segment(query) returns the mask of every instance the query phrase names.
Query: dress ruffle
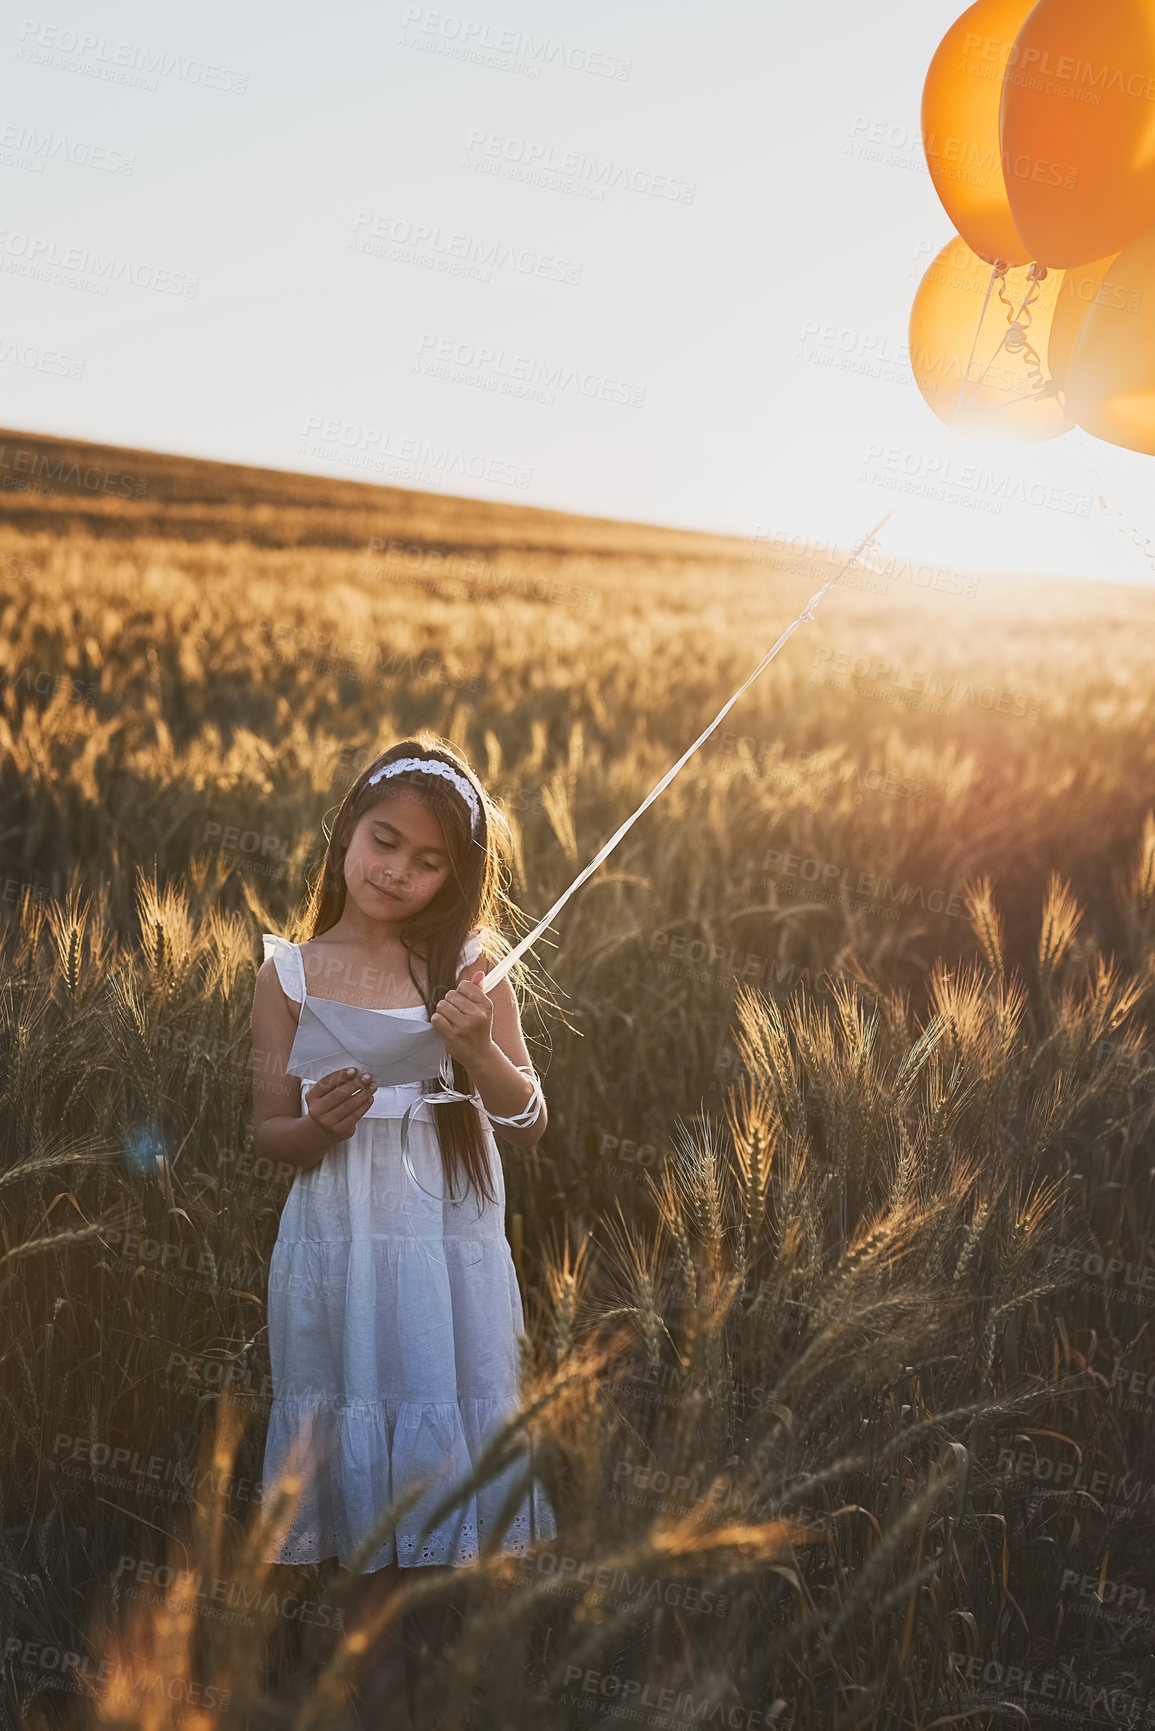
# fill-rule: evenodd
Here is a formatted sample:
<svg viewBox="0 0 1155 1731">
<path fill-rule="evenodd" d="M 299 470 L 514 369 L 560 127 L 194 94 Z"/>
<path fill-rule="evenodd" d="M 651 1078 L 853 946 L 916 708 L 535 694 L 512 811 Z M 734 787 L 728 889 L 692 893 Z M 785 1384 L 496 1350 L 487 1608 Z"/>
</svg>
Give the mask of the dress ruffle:
<svg viewBox="0 0 1155 1731">
<path fill-rule="evenodd" d="M 267 1560 L 288 1563 L 314 1562 L 335 1554 L 342 1566 L 349 1567 L 354 1552 L 390 1504 L 424 1480 L 429 1487 L 364 1566 L 370 1572 L 397 1561 L 402 1567 L 424 1564 L 465 1565 L 475 1561 L 490 1534 L 500 1532 L 499 1550 L 515 1553 L 556 1532 L 552 1511 L 536 1480 L 505 1527 L 498 1529 L 501 1511 L 512 1489 L 524 1475 L 524 1466 L 516 1462 L 463 1497 L 446 1518 L 422 1538 L 423 1525 L 445 1493 L 470 1476 L 489 1439 L 507 1417 L 507 1402 L 490 1397 L 464 1397 L 455 1402 L 352 1402 L 339 1407 L 321 1397 L 273 1400 L 266 1449 L 266 1499 L 272 1494 L 269 1475 L 278 1462 L 290 1463 L 294 1437 L 304 1438 L 313 1469 L 306 1469 L 294 1519 L 280 1547 Z"/>
</svg>

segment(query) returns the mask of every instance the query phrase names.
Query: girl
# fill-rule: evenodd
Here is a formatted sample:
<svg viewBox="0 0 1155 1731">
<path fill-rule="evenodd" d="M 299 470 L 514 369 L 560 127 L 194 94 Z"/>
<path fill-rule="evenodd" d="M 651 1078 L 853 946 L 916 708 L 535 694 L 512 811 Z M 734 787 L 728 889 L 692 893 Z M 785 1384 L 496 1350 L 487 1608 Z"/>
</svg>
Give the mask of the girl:
<svg viewBox="0 0 1155 1731">
<path fill-rule="evenodd" d="M 492 1124 L 514 1145 L 533 1147 L 546 1128 L 546 1108 L 508 977 L 487 997 L 480 984 L 497 958 L 491 935 L 503 906 L 492 809 L 480 781 L 452 747 L 425 732 L 388 750 L 363 770 L 342 801 L 305 920 L 308 941 L 294 944 L 268 932 L 253 994 L 254 1152 L 298 1167 L 284 1207 L 269 1270 L 269 1344 L 274 1391 L 264 1457 L 263 1496 L 268 1501 L 281 1474 L 297 1469 L 304 1482 L 292 1524 L 268 1562 L 318 1563 L 335 1555 L 342 1569 L 387 1506 L 423 1479 L 429 1488 L 367 1562 L 366 1572 L 398 1580 L 397 1568 L 466 1566 L 498 1527 L 498 1515 L 521 1471 L 515 1464 L 476 1488 L 424 1539 L 419 1529 L 448 1486 L 468 1477 L 489 1436 L 518 1404 L 522 1303 L 504 1225 L 504 1182 Z M 499 1550 L 517 1550 L 556 1531 L 552 1508 L 536 1479 L 499 1537 Z"/>
</svg>

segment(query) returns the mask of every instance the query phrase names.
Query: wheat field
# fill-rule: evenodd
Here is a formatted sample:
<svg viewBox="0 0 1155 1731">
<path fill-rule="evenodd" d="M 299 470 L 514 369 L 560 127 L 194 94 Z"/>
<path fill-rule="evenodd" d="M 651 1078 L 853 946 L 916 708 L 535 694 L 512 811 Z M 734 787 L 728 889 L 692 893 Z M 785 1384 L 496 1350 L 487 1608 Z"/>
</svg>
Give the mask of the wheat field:
<svg viewBox="0 0 1155 1731">
<path fill-rule="evenodd" d="M 1142 588 L 931 571 L 884 555 L 836 588 L 562 914 L 538 950 L 525 1030 L 549 1100 L 550 1129 L 533 1151 L 504 1147 L 510 1236 L 528 1318 L 522 1412 L 475 1474 L 496 1472 L 527 1428 L 558 1515 L 559 1537 L 530 1556 L 486 1558 L 451 1584 L 407 1582 L 405 1606 L 443 1615 L 444 1663 L 430 1664 L 422 1710 L 445 1727 L 714 1726 L 803 1731 L 1155 1724 L 1155 1246 L 1152 1242 L 1155 936 L 1155 598 Z M 263 1296 L 289 1173 L 252 1158 L 249 1016 L 262 929 L 292 936 L 342 791 L 369 756 L 423 728 L 463 747 L 508 816 L 510 884 L 528 927 L 644 797 L 838 564 L 823 547 L 756 543 L 3 432 L 2 685 L 3 1404 L 9 1461 L 0 1481 L 0 1693 L 6 1726 L 211 1730 L 351 1724 L 372 1639 L 327 1569 L 263 1566 L 259 1541 L 285 1510 L 258 1495 L 270 1380 Z"/>
</svg>

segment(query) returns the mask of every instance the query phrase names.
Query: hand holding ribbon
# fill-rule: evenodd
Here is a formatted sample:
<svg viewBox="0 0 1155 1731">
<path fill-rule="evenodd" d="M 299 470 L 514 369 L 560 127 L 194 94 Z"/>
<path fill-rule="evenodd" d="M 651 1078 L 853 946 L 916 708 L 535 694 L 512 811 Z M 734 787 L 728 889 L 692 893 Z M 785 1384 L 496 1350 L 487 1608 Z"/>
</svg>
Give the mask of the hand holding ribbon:
<svg viewBox="0 0 1155 1731">
<path fill-rule="evenodd" d="M 493 1044 L 492 1035 L 494 1008 L 492 999 L 482 989 L 486 970 L 479 968 L 465 981 L 442 997 L 431 1017 L 431 1023 L 451 1056 L 472 1072 L 481 1067 Z"/>
</svg>

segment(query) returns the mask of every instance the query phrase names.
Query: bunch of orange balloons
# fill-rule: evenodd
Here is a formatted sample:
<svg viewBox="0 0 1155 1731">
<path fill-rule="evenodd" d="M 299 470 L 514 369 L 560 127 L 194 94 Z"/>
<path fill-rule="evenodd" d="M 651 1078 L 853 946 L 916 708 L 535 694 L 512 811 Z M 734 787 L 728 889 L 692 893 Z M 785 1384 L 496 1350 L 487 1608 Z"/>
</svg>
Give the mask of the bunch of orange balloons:
<svg viewBox="0 0 1155 1731">
<path fill-rule="evenodd" d="M 1155 456 L 1155 0 L 976 0 L 948 30 L 931 61 L 922 98 L 922 142 L 936 191 L 958 233 L 928 267 L 915 295 L 910 324 L 910 355 L 917 384 L 935 413 L 950 425 L 1004 430 L 1031 441 L 1052 437 L 1078 424 L 1102 440 Z"/>
</svg>

